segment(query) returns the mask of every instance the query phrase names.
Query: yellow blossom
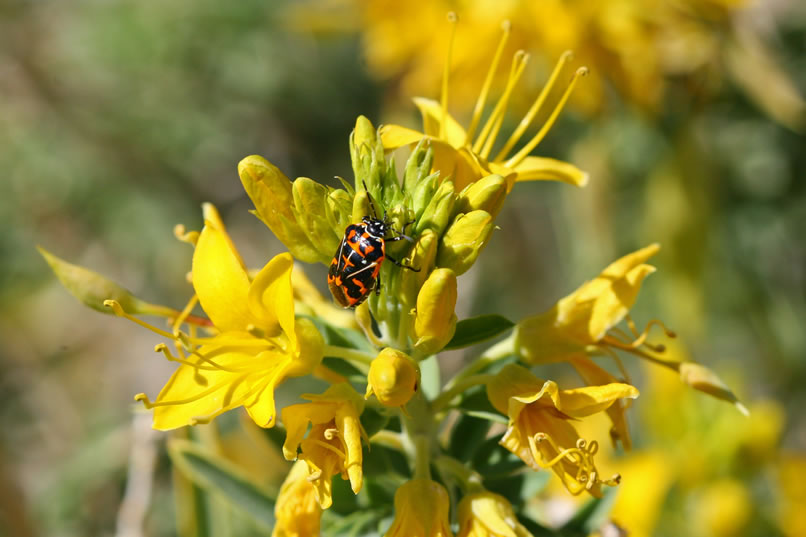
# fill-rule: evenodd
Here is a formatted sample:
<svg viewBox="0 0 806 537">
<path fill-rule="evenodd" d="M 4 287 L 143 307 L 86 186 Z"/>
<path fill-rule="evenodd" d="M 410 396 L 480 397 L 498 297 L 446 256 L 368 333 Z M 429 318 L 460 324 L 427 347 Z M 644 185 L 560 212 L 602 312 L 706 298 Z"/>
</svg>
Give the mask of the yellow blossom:
<svg viewBox="0 0 806 537">
<path fill-rule="evenodd" d="M 272 532 L 272 537 L 313 537 L 320 535 L 320 528 L 322 509 L 316 499 L 315 487 L 308 479 L 307 466 L 302 460 L 293 465 L 282 485 L 275 506 L 275 514 L 276 522 Z"/>
<path fill-rule="evenodd" d="M 450 527 L 449 517 L 450 501 L 448 494 L 443 486 L 429 479 L 416 478 L 407 482 L 396 491 L 394 499 L 395 511 L 395 519 L 384 537 L 453 537 Z"/>
<path fill-rule="evenodd" d="M 604 411 L 619 399 L 638 397 L 638 390 L 629 384 L 617 383 L 563 390 L 553 381 L 543 381 L 521 366 L 510 364 L 500 371 L 487 385 L 488 398 L 496 409 L 509 417 L 509 424 L 506 432 L 500 443 L 533 469 L 550 468 L 558 475 L 567 489 L 575 495 L 587 490 L 594 496 L 601 496 L 601 483 L 611 485 L 618 482 L 618 477 L 602 480 L 592 459 L 598 449 L 598 443 L 594 440 L 589 443 L 581 439 L 570 421 Z"/>
<path fill-rule="evenodd" d="M 450 59 L 453 48 L 453 36 L 448 43 L 448 58 L 445 68 L 440 102 L 423 98 L 413 99 L 423 118 L 423 132 L 396 125 L 386 125 L 380 130 L 384 147 L 389 150 L 416 143 L 426 137 L 434 151 L 433 170 L 441 172 L 442 177 L 451 177 L 457 192 L 487 175 L 498 174 L 507 179 L 508 191 L 516 181 L 539 180 L 557 180 L 580 186 L 587 182 L 587 174 L 568 163 L 549 158 L 529 155 L 546 136 L 562 110 L 580 77 L 588 73 L 584 67 L 576 71 L 556 105 L 538 131 L 518 151 L 513 151 L 537 116 L 542 112 L 553 87 L 561 77 L 563 69 L 572 56 L 568 53 L 563 54 L 547 83 L 515 130 L 499 148 L 496 143 L 512 94 L 529 60 L 529 55 L 520 50 L 514 55 L 504 91 L 483 124 L 482 116 L 510 31 L 510 24 L 505 24 L 503 34 L 480 92 L 469 127 L 465 129 L 448 111 Z M 451 36 L 455 33 L 455 16 L 451 24 Z"/>
<path fill-rule="evenodd" d="M 485 491 L 467 495 L 463 497 L 458 506 L 459 531 L 456 537 L 532 537 L 531 533 L 518 521 L 511 505 L 507 499 L 500 495 Z"/>
<path fill-rule="evenodd" d="M 359 421 L 364 408 L 364 399 L 347 383 L 340 383 L 332 386 L 322 394 L 306 394 L 301 397 L 312 401 L 283 408 L 282 419 L 288 433 L 282 450 L 287 460 L 297 460 L 297 450 L 301 446 L 299 458 L 307 463 L 310 481 L 314 484 L 317 499 L 322 508 L 328 508 L 332 504 L 331 479 L 337 472 L 350 481 L 352 489 L 356 494 L 361 490 L 363 482 L 361 437 L 366 435 Z M 303 438 L 310 423 L 312 427 L 308 436 Z"/>
<path fill-rule="evenodd" d="M 192 280 L 198 300 L 218 334 L 203 338 L 184 335 L 177 331 L 173 334 L 151 327 L 156 332 L 176 340 L 179 356 L 174 356 L 164 343 L 155 348 L 180 365 L 153 403 L 142 393 L 135 397 L 154 410 L 154 428 L 165 430 L 207 422 L 227 410 L 244 406 L 254 422 L 263 427 L 272 427 L 275 422 L 274 388 L 286 378 L 308 374 L 320 363 L 323 353 L 323 340 L 313 324 L 306 319 L 295 319 L 291 275 L 293 260 L 289 254 L 280 254 L 268 262 L 252 281 L 215 208 L 208 203 L 204 206 L 205 226 L 198 238 L 193 258 Z M 116 313 L 146 325 L 132 317 L 115 300 L 106 302 Z"/>
</svg>

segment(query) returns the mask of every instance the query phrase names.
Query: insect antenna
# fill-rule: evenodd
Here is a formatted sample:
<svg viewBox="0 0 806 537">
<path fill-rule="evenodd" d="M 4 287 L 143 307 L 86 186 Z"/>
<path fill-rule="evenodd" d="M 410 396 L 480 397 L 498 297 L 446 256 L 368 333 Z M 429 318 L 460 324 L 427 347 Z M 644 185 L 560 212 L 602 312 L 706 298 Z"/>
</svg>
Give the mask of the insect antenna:
<svg viewBox="0 0 806 537">
<path fill-rule="evenodd" d="M 372 214 L 372 218 L 376 220 L 378 219 L 378 214 L 374 204 L 372 196 L 369 191 L 365 181 L 362 180 L 366 193 L 367 191 L 368 200 Z M 384 211 L 384 221 L 386 221 L 386 211 Z"/>
</svg>

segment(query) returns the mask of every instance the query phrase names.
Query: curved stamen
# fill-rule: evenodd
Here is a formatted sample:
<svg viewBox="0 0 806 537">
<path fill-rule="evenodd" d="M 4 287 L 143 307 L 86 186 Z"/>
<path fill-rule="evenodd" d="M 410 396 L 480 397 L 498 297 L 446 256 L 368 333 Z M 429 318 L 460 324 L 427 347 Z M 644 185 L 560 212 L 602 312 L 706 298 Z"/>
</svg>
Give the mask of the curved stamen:
<svg viewBox="0 0 806 537">
<path fill-rule="evenodd" d="M 339 456 L 340 460 L 342 461 L 346 460 L 346 455 L 343 451 L 332 445 L 326 442 L 316 439 L 310 439 L 313 443 L 319 446 L 331 451 Z"/>
<path fill-rule="evenodd" d="M 447 56 L 444 69 L 441 92 L 441 116 L 439 132 L 439 138 L 444 139 L 446 127 L 448 102 L 449 77 L 452 60 L 452 56 L 458 18 L 455 12 L 449 12 L 447 16 L 450 27 L 450 32 Z"/>
<path fill-rule="evenodd" d="M 573 53 L 570 50 L 563 53 L 554 68 L 547 82 L 543 87 L 540 93 L 527 113 L 520 122 L 518 126 L 507 141 L 501 150 L 492 161 L 499 162 L 505 159 L 507 154 L 509 153 L 530 125 L 539 111 L 541 110 L 550 92 L 564 67 L 573 57 Z"/>
<path fill-rule="evenodd" d="M 512 157 L 505 162 L 506 167 L 513 168 L 522 162 L 528 155 L 543 139 L 555 123 L 557 118 L 563 109 L 577 82 L 580 78 L 588 74 L 588 68 L 582 67 L 576 71 L 558 103 L 544 124 L 535 136 L 519 151 Z"/>
<path fill-rule="evenodd" d="M 235 385 L 244 379 L 249 375 L 242 375 L 232 381 L 227 379 L 191 397 L 183 399 L 170 401 L 156 401 L 152 402 L 145 393 L 139 393 L 135 395 L 134 399 L 143 403 L 146 408 L 149 409 L 161 406 L 170 406 L 186 404 L 197 401 L 209 395 L 215 391 L 229 384 Z"/>
<path fill-rule="evenodd" d="M 185 321 L 199 300 L 197 295 L 195 293 L 190 299 L 185 307 L 182 311 L 177 317 L 173 324 L 172 331 L 175 335 L 179 332 L 179 328 Z"/>
<path fill-rule="evenodd" d="M 195 247 L 197 243 L 200 233 L 197 231 L 187 231 L 185 226 L 182 224 L 178 224 L 174 227 L 173 232 L 176 238 L 181 241 L 190 244 Z"/>
<path fill-rule="evenodd" d="M 508 101 L 528 62 L 529 56 L 525 51 L 519 50 L 514 55 L 508 79 L 503 93 L 481 131 L 472 148 L 473 153 L 480 154 L 481 149 L 485 146 L 487 139 L 494 127 L 499 121 L 499 116 L 504 117 Z"/>
<path fill-rule="evenodd" d="M 127 319 L 157 334 L 170 339 L 174 339 L 174 335 L 166 331 L 160 329 L 133 316 L 125 312 L 119 302 L 115 300 L 108 299 L 103 302 L 105 307 L 111 308 L 116 315 Z"/>
<path fill-rule="evenodd" d="M 332 440 L 338 437 L 339 437 L 339 433 L 338 429 L 334 427 L 335 428 L 329 428 L 324 430 L 323 435 L 326 440 Z"/>
<path fill-rule="evenodd" d="M 155 345 L 154 351 L 157 352 L 162 353 L 168 361 L 175 362 L 192 367 L 193 368 L 199 370 L 213 371 L 219 369 L 211 366 L 206 366 L 190 361 L 185 358 L 177 357 L 173 355 L 168 347 L 163 343 Z"/>
</svg>

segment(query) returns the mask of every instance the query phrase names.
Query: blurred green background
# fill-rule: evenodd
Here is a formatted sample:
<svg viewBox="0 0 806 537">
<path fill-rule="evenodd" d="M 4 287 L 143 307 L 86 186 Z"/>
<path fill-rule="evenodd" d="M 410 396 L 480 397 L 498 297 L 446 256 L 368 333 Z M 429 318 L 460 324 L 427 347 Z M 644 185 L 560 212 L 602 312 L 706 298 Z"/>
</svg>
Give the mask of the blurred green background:
<svg viewBox="0 0 806 537">
<path fill-rule="evenodd" d="M 34 247 L 39 244 L 63 258 L 106 274 L 145 299 L 182 308 L 191 290 L 185 279 L 192 249 L 172 238 L 174 224 L 201 227 L 200 203 L 215 202 L 247 262 L 258 266 L 282 247 L 249 210 L 235 169 L 245 155 L 262 154 L 289 175 L 331 182 L 336 175 L 352 178 L 346 140 L 359 113 L 378 124 L 396 121 L 415 128 L 419 123 L 403 91 L 422 44 L 399 64 L 379 72 L 368 48 L 377 40 L 371 25 L 412 14 L 380 9 L 368 14 L 363 3 L 294 4 L 248 1 L 233 3 L 180 0 L 168 3 L 123 1 L 32 2 L 11 0 L 0 3 L 0 306 L 0 535 L 127 535 L 123 509 L 134 442 L 163 444 L 163 435 L 148 436 L 133 415 L 133 394 L 157 392 L 172 368 L 151 351 L 156 340 L 135 325 L 85 309 L 61 288 Z M 799 535 L 806 522 L 793 511 L 806 494 L 795 476 L 806 477 L 806 389 L 806 207 L 804 115 L 801 97 L 806 91 L 806 8 L 786 2 L 752 7 L 766 22 L 758 36 L 774 74 L 749 62 L 731 76 L 730 55 L 721 55 L 747 27 L 737 23 L 747 6 L 719 6 L 719 11 L 685 12 L 715 38 L 714 57 L 686 73 L 659 70 L 660 97 L 649 106 L 625 89 L 616 76 L 622 58 L 598 57 L 596 35 L 587 35 L 576 57 L 600 76 L 597 106 L 574 102 L 540 148 L 540 154 L 567 159 L 591 172 L 591 183 L 582 191 L 562 184 L 519 183 L 498 220 L 500 227 L 477 266 L 460 281 L 459 317 L 495 312 L 514 319 L 542 311 L 622 254 L 656 240 L 663 248 L 633 316 L 641 323 L 658 316 L 680 334 L 689 355 L 720 373 L 752 409 L 757 401 L 772 409 L 757 419 L 768 428 L 681 478 L 665 477 L 656 520 L 644 531 L 656 535 L 685 535 L 693 513 L 710 497 L 733 497 L 711 489 L 714 483 L 744 489 L 739 528 L 702 522 L 691 535 Z M 738 430 L 750 423 L 732 419 L 733 408 L 696 394 L 652 395 L 657 382 L 630 362 L 643 394 L 633 418 L 637 456 L 664 447 L 669 466 L 683 467 L 670 451 L 688 429 L 699 433 L 701 452 L 728 441 L 707 431 L 722 419 Z M 146 535 L 177 535 L 169 459 L 159 450 L 142 517 Z M 220 444 L 267 480 L 282 478 L 256 461 L 255 435 Z M 310 267 L 309 274 L 326 294 L 323 267 Z M 543 84 L 546 69 L 530 73 L 529 87 Z M 333 12 L 330 29 L 310 23 Z M 495 46 L 478 43 L 485 63 Z M 543 63 L 549 67 L 557 56 L 547 47 Z M 382 36 L 393 44 L 400 36 L 390 31 Z M 433 71 L 433 88 L 439 85 L 441 70 Z M 445 368 L 461 357 L 448 356 Z M 752 442 L 763 436 L 763 449 Z"/>
</svg>

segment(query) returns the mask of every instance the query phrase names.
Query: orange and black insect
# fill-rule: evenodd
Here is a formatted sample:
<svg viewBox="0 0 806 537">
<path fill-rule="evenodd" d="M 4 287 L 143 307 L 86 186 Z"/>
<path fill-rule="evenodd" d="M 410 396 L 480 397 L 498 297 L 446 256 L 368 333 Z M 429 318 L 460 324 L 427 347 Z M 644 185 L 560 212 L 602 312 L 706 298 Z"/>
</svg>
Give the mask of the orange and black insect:
<svg viewBox="0 0 806 537">
<path fill-rule="evenodd" d="M 407 235 L 390 227 L 385 210 L 383 218 L 379 220 L 371 197 L 368 197 L 372 214 L 363 217 L 362 222 L 349 225 L 346 229 L 342 240 L 329 267 L 328 276 L 328 284 L 335 301 L 345 308 L 353 308 L 364 302 L 373 290 L 379 295 L 381 286 L 380 277 L 380 269 L 384 260 L 388 259 L 398 266 L 412 270 L 419 271 L 386 255 L 385 243 L 403 240 L 413 241 Z M 397 233 L 392 238 L 385 238 L 388 232 Z"/>
</svg>

